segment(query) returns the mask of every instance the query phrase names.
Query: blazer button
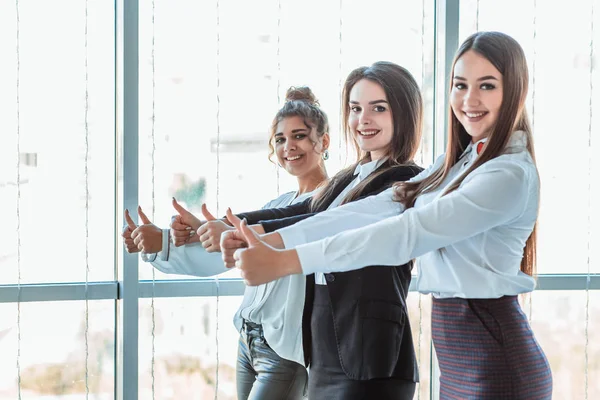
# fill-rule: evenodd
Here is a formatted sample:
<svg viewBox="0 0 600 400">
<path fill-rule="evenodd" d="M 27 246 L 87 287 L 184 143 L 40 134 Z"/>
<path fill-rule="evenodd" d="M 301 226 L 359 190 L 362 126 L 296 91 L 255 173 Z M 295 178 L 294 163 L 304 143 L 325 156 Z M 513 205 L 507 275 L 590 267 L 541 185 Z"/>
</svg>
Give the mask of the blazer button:
<svg viewBox="0 0 600 400">
<path fill-rule="evenodd" d="M 325 278 L 327 282 L 331 282 L 335 281 L 335 276 L 333 274 L 329 273 L 327 274 L 325 274 Z"/>
</svg>

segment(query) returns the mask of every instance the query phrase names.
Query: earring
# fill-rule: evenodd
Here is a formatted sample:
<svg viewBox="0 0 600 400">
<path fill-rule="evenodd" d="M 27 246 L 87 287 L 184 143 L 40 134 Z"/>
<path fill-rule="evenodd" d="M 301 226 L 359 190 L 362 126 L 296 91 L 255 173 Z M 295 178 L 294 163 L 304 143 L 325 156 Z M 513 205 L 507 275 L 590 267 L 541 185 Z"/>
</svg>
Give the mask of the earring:
<svg viewBox="0 0 600 400">
<path fill-rule="evenodd" d="M 325 161 L 329 159 L 329 155 L 328 148 L 327 150 L 326 148 L 322 154 L 322 159 Z"/>
</svg>

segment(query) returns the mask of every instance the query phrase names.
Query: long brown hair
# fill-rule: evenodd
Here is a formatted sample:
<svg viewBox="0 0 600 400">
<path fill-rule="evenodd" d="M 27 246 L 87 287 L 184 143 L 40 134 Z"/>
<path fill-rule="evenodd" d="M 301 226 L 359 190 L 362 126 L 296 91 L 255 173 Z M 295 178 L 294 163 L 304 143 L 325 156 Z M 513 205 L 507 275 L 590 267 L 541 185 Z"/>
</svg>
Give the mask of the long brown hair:
<svg viewBox="0 0 600 400">
<path fill-rule="evenodd" d="M 343 200 L 342 204 L 352 201 L 360 197 L 362 192 L 367 185 L 390 168 L 399 165 L 414 165 L 412 160 L 417 150 L 421 139 L 423 120 L 423 101 L 417 82 L 408 70 L 396 64 L 389 62 L 379 61 L 368 67 L 364 66 L 353 70 L 348 76 L 345 82 L 342 94 L 342 113 L 344 137 L 347 143 L 352 143 L 358 157 L 354 164 L 336 174 L 324 188 L 312 198 L 311 209 L 315 211 L 323 209 L 330 200 L 338 184 L 353 175 L 357 164 L 370 161 L 371 157 L 370 153 L 361 150 L 349 126 L 350 102 L 350 93 L 355 84 L 364 79 L 374 82 L 382 87 L 389 103 L 393 120 L 393 136 L 385 155 L 387 159 L 383 165 L 349 192 Z"/>
<path fill-rule="evenodd" d="M 497 120 L 489 136 L 482 153 L 470 167 L 444 191 L 445 195 L 457 189 L 468 174 L 486 162 L 503 154 L 513 132 L 519 130 L 525 132 L 528 150 L 535 164 L 535 159 L 532 132 L 525 106 L 528 87 L 528 69 L 523 49 L 512 37 L 500 32 L 477 32 L 466 39 L 458 50 L 454 59 L 451 76 L 454 77 L 454 67 L 458 59 L 468 51 L 473 51 L 487 59 L 503 76 L 503 96 Z M 443 165 L 429 176 L 421 181 L 397 183 L 395 194 L 396 200 L 403 203 L 408 208 L 414 206 L 415 199 L 421 194 L 433 191 L 439 187 L 472 139 L 449 107 L 450 120 L 445 160 Z M 536 225 L 526 243 L 520 270 L 529 275 L 533 275 L 535 271 L 536 253 Z"/>
</svg>

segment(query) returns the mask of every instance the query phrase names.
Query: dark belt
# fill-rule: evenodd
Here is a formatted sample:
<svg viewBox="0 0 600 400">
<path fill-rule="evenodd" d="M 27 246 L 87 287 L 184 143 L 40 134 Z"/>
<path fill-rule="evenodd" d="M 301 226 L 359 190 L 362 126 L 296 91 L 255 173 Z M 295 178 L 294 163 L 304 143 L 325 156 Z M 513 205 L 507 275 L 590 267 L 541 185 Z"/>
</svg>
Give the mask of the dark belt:
<svg viewBox="0 0 600 400">
<path fill-rule="evenodd" d="M 244 318 L 243 323 L 243 325 L 242 330 L 246 333 L 254 332 L 260 335 L 264 334 L 263 333 L 263 328 L 261 324 L 254 323 L 246 320 Z"/>
</svg>

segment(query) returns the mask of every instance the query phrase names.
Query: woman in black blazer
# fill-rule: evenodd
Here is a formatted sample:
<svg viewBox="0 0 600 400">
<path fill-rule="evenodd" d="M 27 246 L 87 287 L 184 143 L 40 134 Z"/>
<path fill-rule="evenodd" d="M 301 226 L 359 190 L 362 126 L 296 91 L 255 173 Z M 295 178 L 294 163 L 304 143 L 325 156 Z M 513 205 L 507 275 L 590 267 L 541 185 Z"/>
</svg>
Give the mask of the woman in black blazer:
<svg viewBox="0 0 600 400">
<path fill-rule="evenodd" d="M 309 399 L 412 399 L 418 379 L 418 371 L 406 304 L 406 298 L 411 278 L 412 263 L 392 267 L 373 266 L 350 272 L 307 277 L 307 289 L 303 319 L 303 342 L 306 362 L 310 365 L 309 380 Z M 281 209 L 263 210 L 239 214 L 259 231 L 269 232 L 294 223 L 321 211 L 381 192 L 397 182 L 410 179 L 422 170 L 412 160 L 420 142 L 422 123 L 422 99 L 417 83 L 408 71 L 394 63 L 378 62 L 371 66 L 355 69 L 347 78 L 343 93 L 343 114 L 346 138 L 352 140 L 359 156 L 357 163 L 335 175 L 312 199 Z M 235 232 L 225 234 L 222 239 L 222 245 L 235 242 Z"/>
</svg>

